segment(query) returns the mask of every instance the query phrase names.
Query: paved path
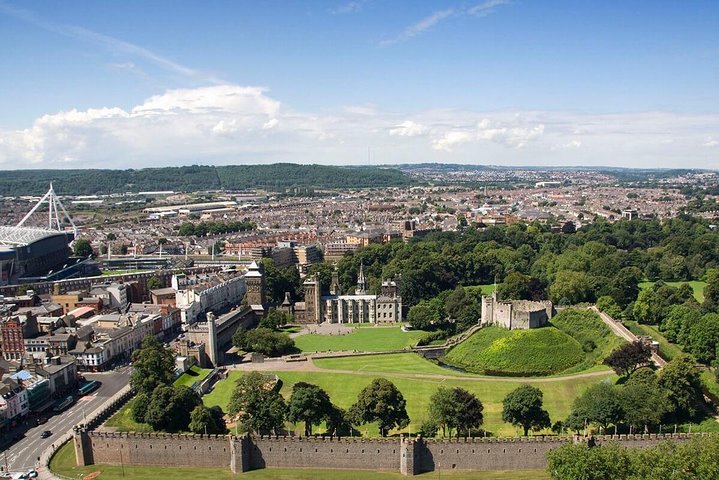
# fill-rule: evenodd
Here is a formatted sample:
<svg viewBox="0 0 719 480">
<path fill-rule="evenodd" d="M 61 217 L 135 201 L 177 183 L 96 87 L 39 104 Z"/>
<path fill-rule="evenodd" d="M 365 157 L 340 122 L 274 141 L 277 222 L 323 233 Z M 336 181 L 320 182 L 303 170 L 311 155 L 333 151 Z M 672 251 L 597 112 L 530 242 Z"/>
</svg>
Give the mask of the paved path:
<svg viewBox="0 0 719 480">
<path fill-rule="evenodd" d="M 370 376 L 384 375 L 395 377 L 435 380 L 483 381 L 519 382 L 523 381 L 535 383 L 551 383 L 584 378 L 609 376 L 612 372 L 608 370 L 580 373 L 571 375 L 552 377 L 509 377 L 474 375 L 469 376 L 413 373 L 376 371 L 364 371 L 320 368 L 311 360 L 288 362 L 282 361 L 267 361 L 263 363 L 246 363 L 233 365 L 229 370 L 248 371 L 289 371 L 346 374 Z"/>
<path fill-rule="evenodd" d="M 630 342 L 638 341 L 638 337 L 631 332 L 623 325 L 615 320 L 607 314 L 599 310 L 595 305 L 589 308 L 599 315 L 603 322 L 618 336 Z M 655 352 L 653 352 L 651 357 L 656 366 L 660 368 L 664 367 L 668 363 Z"/>
</svg>

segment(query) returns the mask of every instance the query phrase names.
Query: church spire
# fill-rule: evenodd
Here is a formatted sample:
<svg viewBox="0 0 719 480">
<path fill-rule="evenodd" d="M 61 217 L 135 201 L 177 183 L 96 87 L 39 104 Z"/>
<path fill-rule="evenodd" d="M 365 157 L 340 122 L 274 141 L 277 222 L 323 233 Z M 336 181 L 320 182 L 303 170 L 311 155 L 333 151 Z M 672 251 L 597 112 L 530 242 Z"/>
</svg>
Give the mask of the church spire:
<svg viewBox="0 0 719 480">
<path fill-rule="evenodd" d="M 363 270 L 363 265 L 361 262 L 358 277 L 357 285 L 355 293 L 358 295 L 362 295 L 366 294 L 366 283 Z"/>
</svg>

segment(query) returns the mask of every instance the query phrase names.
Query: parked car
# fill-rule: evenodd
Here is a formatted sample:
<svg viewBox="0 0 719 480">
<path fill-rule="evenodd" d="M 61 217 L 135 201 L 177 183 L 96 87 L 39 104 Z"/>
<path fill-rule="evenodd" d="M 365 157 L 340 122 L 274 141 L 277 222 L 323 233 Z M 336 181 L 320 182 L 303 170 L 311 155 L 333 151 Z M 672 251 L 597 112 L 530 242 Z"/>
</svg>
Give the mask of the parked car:
<svg viewBox="0 0 719 480">
<path fill-rule="evenodd" d="M 47 438 L 52 435 L 52 432 L 48 430 L 44 431 L 40 435 L 42 439 Z"/>
<path fill-rule="evenodd" d="M 37 470 L 31 469 L 25 474 L 28 478 L 37 478 L 38 476 Z"/>
</svg>

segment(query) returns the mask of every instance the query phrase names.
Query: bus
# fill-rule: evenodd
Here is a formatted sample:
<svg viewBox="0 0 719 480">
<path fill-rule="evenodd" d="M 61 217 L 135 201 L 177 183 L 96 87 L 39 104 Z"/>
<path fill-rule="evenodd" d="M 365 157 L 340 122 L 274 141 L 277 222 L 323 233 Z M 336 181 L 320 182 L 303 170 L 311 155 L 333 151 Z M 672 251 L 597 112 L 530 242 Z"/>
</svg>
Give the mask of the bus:
<svg viewBox="0 0 719 480">
<path fill-rule="evenodd" d="M 72 396 L 68 396 L 63 399 L 58 401 L 53 408 L 54 413 L 55 412 L 60 412 L 64 410 L 71 405 L 74 401 L 73 397 Z"/>
<path fill-rule="evenodd" d="M 94 380 L 86 383 L 78 389 L 78 391 L 79 395 L 83 396 L 88 394 L 96 389 L 100 386 L 100 382 Z"/>
</svg>

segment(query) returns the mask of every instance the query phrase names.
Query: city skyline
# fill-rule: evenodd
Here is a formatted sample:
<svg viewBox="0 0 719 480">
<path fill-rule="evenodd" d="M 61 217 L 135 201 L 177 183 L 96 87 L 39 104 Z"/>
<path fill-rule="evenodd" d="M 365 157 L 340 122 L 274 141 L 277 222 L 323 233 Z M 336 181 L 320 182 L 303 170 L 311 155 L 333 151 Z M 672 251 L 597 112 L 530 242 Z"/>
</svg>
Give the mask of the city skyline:
<svg viewBox="0 0 719 480">
<path fill-rule="evenodd" d="M 474 2 L 389 2 L 361 1 L 250 5 L 217 2 L 199 5 L 73 2 L 60 6 L 47 1 L 30 4 L 0 1 L 0 41 L 14 47 L 1 54 L 0 169 L 37 168 L 131 168 L 188 164 L 319 163 L 344 165 L 434 162 L 506 165 L 576 165 L 719 168 L 719 35 L 716 28 L 719 7 L 711 2 L 643 2 L 626 5 L 490 0 Z"/>
</svg>

